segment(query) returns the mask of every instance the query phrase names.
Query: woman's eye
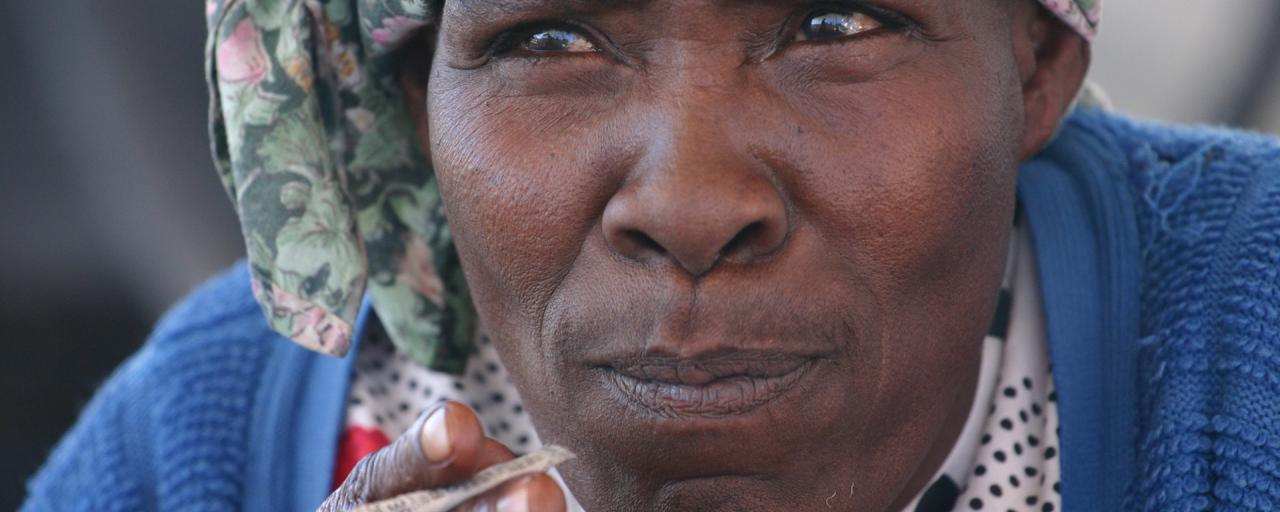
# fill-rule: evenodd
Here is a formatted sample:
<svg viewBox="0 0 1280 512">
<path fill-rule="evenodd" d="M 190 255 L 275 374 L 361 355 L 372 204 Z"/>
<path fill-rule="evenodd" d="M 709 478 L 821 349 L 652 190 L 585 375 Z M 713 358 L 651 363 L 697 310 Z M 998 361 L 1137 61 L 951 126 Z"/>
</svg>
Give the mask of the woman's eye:
<svg viewBox="0 0 1280 512">
<path fill-rule="evenodd" d="M 855 12 L 851 13 L 843 12 L 826 12 L 813 15 L 804 20 L 796 36 L 796 41 L 815 41 L 828 40 L 854 36 L 881 28 L 883 24 L 876 19 L 866 14 Z"/>
<path fill-rule="evenodd" d="M 588 38 L 577 32 L 560 29 L 545 29 L 530 33 L 518 46 L 523 50 L 538 53 L 561 52 L 573 53 L 596 52 L 600 49 Z"/>
</svg>

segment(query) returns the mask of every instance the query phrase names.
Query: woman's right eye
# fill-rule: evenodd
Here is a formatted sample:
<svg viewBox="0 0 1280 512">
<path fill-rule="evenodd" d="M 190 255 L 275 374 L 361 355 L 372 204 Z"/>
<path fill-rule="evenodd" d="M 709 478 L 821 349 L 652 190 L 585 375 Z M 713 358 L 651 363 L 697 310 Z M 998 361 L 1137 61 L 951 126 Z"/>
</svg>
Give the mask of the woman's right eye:
<svg viewBox="0 0 1280 512">
<path fill-rule="evenodd" d="M 586 36 L 576 31 L 557 28 L 550 29 L 539 29 L 526 33 L 523 38 L 516 46 L 521 50 L 534 53 L 578 53 L 597 52 L 601 49 Z"/>
<path fill-rule="evenodd" d="M 880 21 L 866 14 L 858 12 L 821 12 L 807 17 L 794 38 L 798 41 L 818 41 L 848 38 L 877 30 L 885 26 Z"/>
</svg>

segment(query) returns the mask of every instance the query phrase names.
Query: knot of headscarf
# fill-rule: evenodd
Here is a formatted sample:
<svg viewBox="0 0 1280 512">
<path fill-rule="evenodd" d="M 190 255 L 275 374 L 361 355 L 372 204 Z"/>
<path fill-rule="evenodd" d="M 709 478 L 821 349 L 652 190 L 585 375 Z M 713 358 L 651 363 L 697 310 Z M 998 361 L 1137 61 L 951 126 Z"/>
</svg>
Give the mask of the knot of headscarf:
<svg viewBox="0 0 1280 512">
<path fill-rule="evenodd" d="M 434 174 L 417 147 L 414 129 L 399 93 L 393 50 L 434 19 L 437 2 L 430 0 L 208 0 L 209 35 L 206 62 L 211 98 L 211 134 L 216 167 L 239 215 L 251 270 L 253 291 L 274 330 L 308 348 L 340 357 L 350 349 L 355 318 L 366 291 L 396 347 L 430 369 L 460 372 L 470 351 L 475 315 L 444 216 Z M 1088 39 L 1096 32 L 1101 0 L 1040 0 L 1043 5 Z"/>
</svg>

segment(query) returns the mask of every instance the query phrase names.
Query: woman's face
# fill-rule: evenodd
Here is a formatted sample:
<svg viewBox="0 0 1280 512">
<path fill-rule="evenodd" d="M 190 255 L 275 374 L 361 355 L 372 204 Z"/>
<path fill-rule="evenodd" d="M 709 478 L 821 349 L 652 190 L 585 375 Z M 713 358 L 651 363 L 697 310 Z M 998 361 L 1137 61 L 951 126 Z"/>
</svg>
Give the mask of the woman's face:
<svg viewBox="0 0 1280 512">
<path fill-rule="evenodd" d="M 980 345 L 992 316 L 1013 213 L 1015 172 L 1025 141 L 1024 95 L 1007 1 L 880 0 L 875 2 L 726 1 L 450 0 L 445 3 L 425 92 L 424 132 L 477 308 L 545 441 L 569 446 L 580 458 L 561 469 L 586 509 L 748 510 L 902 505 L 944 457 L 970 405 Z"/>
</svg>

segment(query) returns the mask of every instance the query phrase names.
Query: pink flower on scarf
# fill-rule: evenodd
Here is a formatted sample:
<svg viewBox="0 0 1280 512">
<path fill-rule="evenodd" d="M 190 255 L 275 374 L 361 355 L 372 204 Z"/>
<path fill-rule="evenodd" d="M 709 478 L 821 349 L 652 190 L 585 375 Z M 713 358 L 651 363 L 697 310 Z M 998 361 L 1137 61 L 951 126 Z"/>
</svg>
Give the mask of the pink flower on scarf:
<svg viewBox="0 0 1280 512">
<path fill-rule="evenodd" d="M 387 49 L 396 47 L 402 43 L 417 29 L 427 24 L 424 20 L 397 16 L 382 19 L 382 27 L 372 30 L 371 35 L 372 40 L 380 46 Z"/>
<path fill-rule="evenodd" d="M 406 284 L 431 302 L 442 306 L 444 302 L 444 285 L 434 267 L 432 249 L 418 236 L 411 234 L 406 242 L 405 253 L 398 266 L 398 279 L 401 283 Z"/>
<path fill-rule="evenodd" d="M 253 84 L 260 81 L 266 76 L 269 66 L 269 61 L 262 40 L 262 34 L 249 18 L 240 22 L 226 39 L 220 43 L 217 52 L 218 75 L 222 81 L 233 83 L 246 83 Z"/>
</svg>

